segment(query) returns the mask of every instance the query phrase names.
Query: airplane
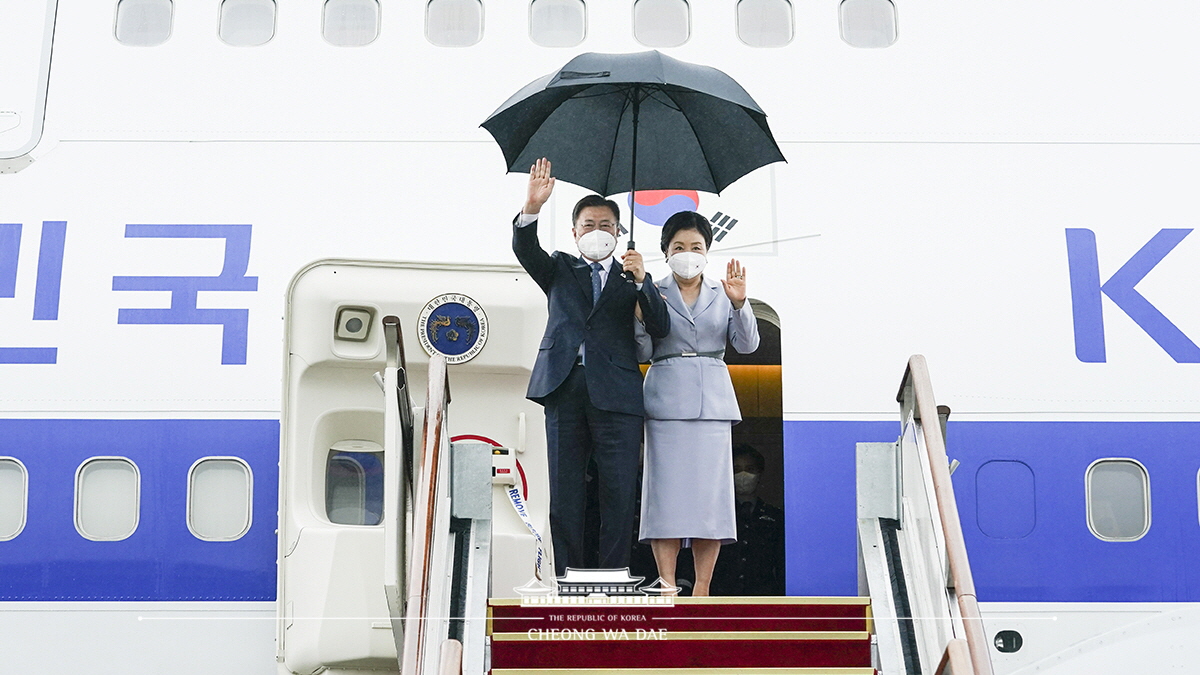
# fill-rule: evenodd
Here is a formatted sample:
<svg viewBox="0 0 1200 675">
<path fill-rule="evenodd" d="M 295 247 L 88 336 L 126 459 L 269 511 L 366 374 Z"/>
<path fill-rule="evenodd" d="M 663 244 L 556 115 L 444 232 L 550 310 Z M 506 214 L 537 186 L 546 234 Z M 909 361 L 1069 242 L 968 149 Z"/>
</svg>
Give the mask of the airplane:
<svg viewBox="0 0 1200 675">
<path fill-rule="evenodd" d="M 699 210 L 718 227 L 710 265 L 743 260 L 765 346 L 731 367 L 744 415 L 733 442 L 754 444 L 768 460 L 759 495 L 785 510 L 787 597 L 856 597 L 864 590 L 857 443 L 917 444 L 910 425 L 897 424 L 896 387 L 913 354 L 924 354 L 940 402 L 953 408 L 943 433 L 990 662 L 996 674 L 1190 670 L 1189 634 L 1200 624 L 1200 456 L 1198 269 L 1189 178 L 1200 165 L 1192 104 L 1197 8 L 1184 2 L 1017 3 L 988 7 L 937 0 L 741 1 L 432 0 L 413 4 L 383 0 L 27 1 L 0 7 L 0 545 L 0 661 L 16 672 L 293 672 L 363 667 L 394 669 L 399 651 L 385 593 L 383 479 L 383 418 L 384 316 L 398 317 L 413 404 L 422 409 L 431 362 L 417 329 L 423 311 L 451 301 L 487 317 L 488 335 L 477 356 L 449 365 L 448 436 L 509 450 L 533 530 L 549 535 L 541 409 L 523 396 L 545 317 L 544 298 L 515 263 L 509 239 L 526 176 L 506 173 L 502 157 L 480 123 L 513 92 L 582 52 L 659 51 L 728 72 L 761 104 L 787 161 L 756 170 L 718 195 L 682 190 L 637 194 L 639 243 L 656 278 L 668 273 L 654 245 L 656 228 L 675 210 Z M 499 486 L 491 499 L 491 597 L 509 597 L 532 577 L 538 542 Z M 539 227 L 543 247 L 573 252 L 568 208 L 587 191 L 561 182 Z M 344 642 L 296 639 L 314 654 L 289 660 L 287 631 L 335 625 L 334 616 L 360 622 Z M 304 529 L 330 547 L 310 556 Z M 916 540 L 907 555 L 932 554 Z"/>
</svg>

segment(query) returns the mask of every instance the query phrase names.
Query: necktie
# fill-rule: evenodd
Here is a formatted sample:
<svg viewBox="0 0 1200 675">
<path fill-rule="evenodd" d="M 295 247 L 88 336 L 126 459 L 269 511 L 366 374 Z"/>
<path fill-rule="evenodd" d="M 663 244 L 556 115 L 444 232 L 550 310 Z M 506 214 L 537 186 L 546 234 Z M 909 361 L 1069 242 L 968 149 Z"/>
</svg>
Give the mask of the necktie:
<svg viewBox="0 0 1200 675">
<path fill-rule="evenodd" d="M 602 267 L 601 263 L 597 262 L 590 263 L 591 271 L 591 277 L 593 297 L 593 304 L 597 303 L 602 289 L 601 284 L 600 271 Z"/>
</svg>

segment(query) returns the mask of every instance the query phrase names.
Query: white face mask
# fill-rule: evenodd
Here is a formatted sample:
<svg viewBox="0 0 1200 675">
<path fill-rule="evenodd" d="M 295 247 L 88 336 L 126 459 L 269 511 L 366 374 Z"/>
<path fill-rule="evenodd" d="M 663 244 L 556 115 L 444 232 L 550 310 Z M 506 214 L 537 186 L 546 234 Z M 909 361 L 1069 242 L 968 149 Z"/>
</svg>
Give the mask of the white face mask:
<svg viewBox="0 0 1200 675">
<path fill-rule="evenodd" d="M 701 274 L 706 265 L 707 259 L 703 254 L 692 252 L 680 252 L 671 255 L 667 262 L 671 270 L 680 277 L 684 279 L 691 279 Z"/>
<path fill-rule="evenodd" d="M 578 249 L 582 255 L 592 261 L 601 261 L 609 257 L 616 246 L 616 240 L 613 235 L 602 230 L 594 230 L 581 236 L 577 240 Z"/>
<path fill-rule="evenodd" d="M 743 471 L 734 474 L 734 478 L 735 494 L 745 496 L 753 494 L 757 487 L 759 482 L 759 474 Z"/>
</svg>

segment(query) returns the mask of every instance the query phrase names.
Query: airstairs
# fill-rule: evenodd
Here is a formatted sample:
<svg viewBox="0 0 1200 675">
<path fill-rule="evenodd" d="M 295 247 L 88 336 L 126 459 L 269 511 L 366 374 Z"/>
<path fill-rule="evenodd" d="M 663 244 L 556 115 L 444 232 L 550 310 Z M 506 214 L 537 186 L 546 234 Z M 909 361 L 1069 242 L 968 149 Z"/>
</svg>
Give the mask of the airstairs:
<svg viewBox="0 0 1200 675">
<path fill-rule="evenodd" d="M 903 430 L 896 443 L 862 443 L 857 447 L 860 597 L 659 598 L 667 604 L 612 604 L 617 598 L 595 598 L 595 603 L 551 605 L 495 597 L 488 602 L 492 675 L 639 673 L 802 673 L 910 675 L 991 675 L 992 671 L 953 494 L 944 443 L 944 423 L 950 411 L 936 407 L 924 357 L 911 357 L 898 395 Z"/>
<path fill-rule="evenodd" d="M 897 396 L 901 415 L 901 435 L 895 443 L 858 443 L 856 451 L 860 595 L 871 597 L 875 624 L 877 666 L 882 673 L 939 675 L 943 673 L 992 675 L 992 667 L 950 477 L 952 469 L 945 450 L 945 424 L 951 410 L 936 405 L 925 358 L 916 354 L 910 358 Z"/>
<path fill-rule="evenodd" d="M 911 358 L 900 391 L 901 433 L 898 442 L 857 446 L 860 595 L 852 597 L 671 597 L 664 594 L 496 597 L 495 575 L 515 571 L 492 569 L 493 508 L 513 456 L 480 441 L 450 442 L 447 418 L 451 399 L 445 359 L 435 355 L 428 360 L 424 407 L 414 407 L 399 318 L 387 314 L 377 324 L 386 346 L 385 361 L 319 358 L 329 350 L 325 342 L 289 342 L 288 394 L 284 412 L 284 446 L 318 449 L 313 457 L 295 451 L 281 461 L 282 493 L 291 509 L 281 509 L 278 663 L 281 675 L 396 673 L 403 675 L 530 675 L 628 673 L 791 673 L 853 675 L 988 675 L 992 673 L 949 477 L 942 430 L 923 357 Z M 333 505 L 347 504 L 335 481 L 324 496 L 312 493 L 313 476 L 334 470 L 335 461 L 381 476 L 381 495 L 360 494 L 348 526 Z M 322 323 L 329 309 L 320 309 L 307 318 L 297 309 L 288 321 Z M 325 382 L 336 383 L 338 396 L 321 398 Z"/>
</svg>

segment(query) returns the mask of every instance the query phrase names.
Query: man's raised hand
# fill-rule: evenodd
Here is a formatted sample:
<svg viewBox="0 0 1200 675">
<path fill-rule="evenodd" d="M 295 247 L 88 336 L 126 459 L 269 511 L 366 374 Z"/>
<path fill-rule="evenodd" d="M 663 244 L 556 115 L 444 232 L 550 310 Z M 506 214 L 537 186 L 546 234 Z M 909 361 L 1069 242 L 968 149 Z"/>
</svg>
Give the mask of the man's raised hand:
<svg viewBox="0 0 1200 675">
<path fill-rule="evenodd" d="M 551 176 L 551 163 L 545 157 L 537 160 L 530 170 L 527 199 L 521 213 L 532 215 L 538 214 L 541 208 L 550 197 L 555 183 L 555 178 Z"/>
</svg>

